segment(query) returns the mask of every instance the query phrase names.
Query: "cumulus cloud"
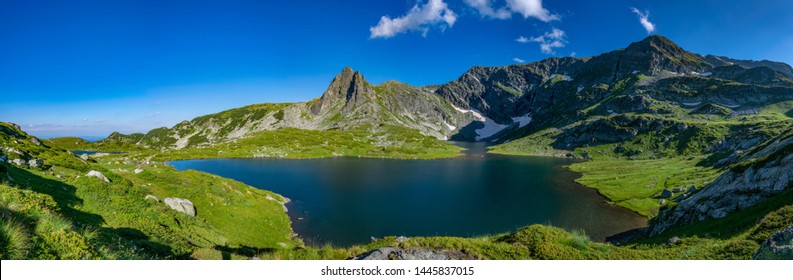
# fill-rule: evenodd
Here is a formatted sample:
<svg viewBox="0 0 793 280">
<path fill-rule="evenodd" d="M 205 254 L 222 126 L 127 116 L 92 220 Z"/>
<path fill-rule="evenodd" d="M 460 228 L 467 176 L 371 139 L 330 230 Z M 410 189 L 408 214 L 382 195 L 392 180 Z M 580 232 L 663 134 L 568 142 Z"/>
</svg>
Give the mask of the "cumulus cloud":
<svg viewBox="0 0 793 280">
<path fill-rule="evenodd" d="M 520 43 L 525 43 L 529 42 L 529 39 L 523 36 L 521 36 L 517 38 L 516 41 Z"/>
<path fill-rule="evenodd" d="M 421 31 L 422 35 L 426 36 L 430 26 L 437 25 L 442 29 L 453 26 L 457 19 L 457 14 L 454 13 L 443 0 L 429 0 L 426 4 L 422 5 L 417 4 L 401 17 L 391 18 L 383 15 L 376 26 L 370 27 L 370 38 L 388 38 L 393 37 L 398 34 L 410 31 Z"/>
<path fill-rule="evenodd" d="M 520 64 L 527 62 L 524 60 L 516 57 L 512 59 L 513 61 L 517 63 L 522 63 Z"/>
<path fill-rule="evenodd" d="M 637 15 L 642 26 L 644 27 L 648 34 L 654 32 L 655 30 L 655 24 L 649 21 L 649 12 L 650 11 L 646 10 L 643 12 L 634 7 L 631 7 L 631 11 Z"/>
<path fill-rule="evenodd" d="M 524 18 L 533 17 L 544 22 L 549 22 L 555 20 L 559 20 L 559 16 L 551 13 L 546 9 L 542 7 L 542 0 L 507 0 L 507 5 L 511 11 L 521 14 Z"/>
<path fill-rule="evenodd" d="M 540 47 L 542 53 L 547 54 L 555 54 L 554 49 L 564 47 L 567 42 L 566 39 L 566 35 L 564 31 L 558 28 L 554 28 L 549 32 L 545 32 L 542 36 L 532 37 L 528 41 L 539 43 Z"/>
<path fill-rule="evenodd" d="M 490 0 L 465 0 L 465 3 L 474 8 L 484 17 L 494 18 L 499 19 L 507 19 L 511 17 L 512 12 L 505 7 L 500 8 L 496 10 L 492 6 Z"/>
<path fill-rule="evenodd" d="M 559 20 L 559 16 L 550 12 L 546 9 L 542 7 L 542 0 L 507 0 L 505 6 L 497 9 L 493 7 L 491 0 L 464 0 L 465 3 L 474 8 L 484 17 L 499 19 L 510 19 L 514 12 L 520 14 L 525 18 L 533 17 L 544 22 Z"/>
</svg>

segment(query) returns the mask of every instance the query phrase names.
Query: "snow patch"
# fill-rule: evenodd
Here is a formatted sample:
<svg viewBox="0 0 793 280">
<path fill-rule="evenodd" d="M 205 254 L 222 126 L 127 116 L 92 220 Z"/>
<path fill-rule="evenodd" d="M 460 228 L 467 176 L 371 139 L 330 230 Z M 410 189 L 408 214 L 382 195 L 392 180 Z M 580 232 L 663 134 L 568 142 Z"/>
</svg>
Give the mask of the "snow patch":
<svg viewBox="0 0 793 280">
<path fill-rule="evenodd" d="M 701 102 L 697 102 L 689 103 L 683 102 L 682 104 L 686 106 L 697 106 L 701 104 Z"/>
<path fill-rule="evenodd" d="M 699 73 L 699 76 L 706 77 L 711 76 L 712 74 L 712 72 L 702 72 L 704 73 Z"/>
<path fill-rule="evenodd" d="M 453 108 L 458 111 L 462 113 L 470 113 L 479 121 L 485 122 L 486 119 L 482 114 L 475 110 L 467 110 L 459 108 L 453 105 L 452 106 Z"/>
<path fill-rule="evenodd" d="M 468 110 L 462 109 L 452 105 L 454 109 L 462 113 L 468 113 L 472 114 L 474 118 L 478 121 L 483 123 L 485 127 L 475 130 L 477 136 L 475 139 L 478 141 L 485 138 L 489 137 L 508 127 L 508 125 L 503 125 L 497 123 L 491 119 L 484 116 L 477 110 Z"/>
<path fill-rule="evenodd" d="M 732 105 L 722 104 L 718 104 L 718 105 L 733 109 L 736 108 L 740 107 L 742 105 Z"/>
<path fill-rule="evenodd" d="M 561 74 L 553 74 L 548 78 L 551 79 L 552 79 L 558 76 L 560 76 L 566 81 L 571 81 L 573 80 L 570 76 Z"/>
<path fill-rule="evenodd" d="M 633 72 L 632 70 L 632 74 L 634 74 L 634 75 L 639 73 L 639 71 L 638 70 L 634 70 Z"/>
<path fill-rule="evenodd" d="M 491 136 L 508 127 L 508 125 L 499 124 L 491 119 L 487 118 L 483 121 L 485 127 L 475 130 L 478 136 L 476 138 L 477 141 Z"/>
<path fill-rule="evenodd" d="M 456 128 L 456 127 L 451 125 L 448 123 L 444 121 L 444 123 L 446 126 L 450 131 L 454 131 Z"/>
<path fill-rule="evenodd" d="M 526 114 L 526 115 L 518 117 L 514 117 L 510 119 L 512 119 L 514 123 L 518 123 L 519 124 L 519 128 L 521 128 L 529 124 L 532 119 L 530 116 L 530 114 Z"/>
<path fill-rule="evenodd" d="M 579 86 L 577 89 L 576 93 L 580 93 L 584 88 L 583 86 Z"/>
</svg>

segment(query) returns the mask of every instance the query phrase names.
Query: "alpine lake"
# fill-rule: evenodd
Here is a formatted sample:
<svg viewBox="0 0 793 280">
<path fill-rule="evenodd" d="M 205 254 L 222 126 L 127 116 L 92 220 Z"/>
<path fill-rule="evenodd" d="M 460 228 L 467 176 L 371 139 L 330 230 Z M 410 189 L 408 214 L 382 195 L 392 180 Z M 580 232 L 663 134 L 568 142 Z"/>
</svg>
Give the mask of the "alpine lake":
<svg viewBox="0 0 793 280">
<path fill-rule="evenodd" d="M 593 240 L 602 241 L 609 236 L 632 229 L 646 226 L 647 219 L 622 207 L 612 205 L 596 191 L 574 182 L 579 175 L 563 167 L 574 162 L 568 159 L 544 157 L 508 156 L 486 153 L 486 145 L 481 143 L 454 142 L 467 149 L 463 155 L 455 158 L 431 160 L 384 159 L 342 157 L 311 159 L 284 159 L 266 158 L 189 160 L 169 162 L 178 170 L 192 169 L 234 179 L 258 188 L 270 190 L 291 199 L 287 206 L 294 231 L 308 244 L 343 246 L 369 243 L 372 237 L 393 236 L 448 236 L 471 237 L 509 232 L 532 224 L 546 224 L 573 231 L 582 230 Z"/>
</svg>

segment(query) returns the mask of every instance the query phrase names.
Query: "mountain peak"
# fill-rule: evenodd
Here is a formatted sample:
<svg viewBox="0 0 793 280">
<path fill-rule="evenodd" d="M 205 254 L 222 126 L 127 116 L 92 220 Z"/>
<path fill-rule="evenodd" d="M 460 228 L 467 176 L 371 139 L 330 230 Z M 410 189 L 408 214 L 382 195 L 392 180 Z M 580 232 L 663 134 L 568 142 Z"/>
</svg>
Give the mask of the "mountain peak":
<svg viewBox="0 0 793 280">
<path fill-rule="evenodd" d="M 311 106 L 312 113 L 319 114 L 328 110 L 339 100 L 343 101 L 346 109 L 350 109 L 354 105 L 360 104 L 369 99 L 374 99 L 374 90 L 370 83 L 368 83 L 360 72 L 354 71 L 351 67 L 347 66 L 340 73 L 336 75 L 325 92 L 324 92 L 319 101 Z"/>
<path fill-rule="evenodd" d="M 663 71 L 667 71 L 679 73 L 702 72 L 707 71 L 713 67 L 699 55 L 687 51 L 668 38 L 660 35 L 651 35 L 640 41 L 632 43 L 622 51 L 621 61 L 620 70 L 629 72 L 638 71 L 653 75 Z"/>
<path fill-rule="evenodd" d="M 631 43 L 626 49 L 626 51 L 630 50 L 643 51 L 650 51 L 663 52 L 673 54 L 684 52 L 687 52 L 674 42 L 668 38 L 660 35 L 651 35 L 640 41 Z"/>
</svg>

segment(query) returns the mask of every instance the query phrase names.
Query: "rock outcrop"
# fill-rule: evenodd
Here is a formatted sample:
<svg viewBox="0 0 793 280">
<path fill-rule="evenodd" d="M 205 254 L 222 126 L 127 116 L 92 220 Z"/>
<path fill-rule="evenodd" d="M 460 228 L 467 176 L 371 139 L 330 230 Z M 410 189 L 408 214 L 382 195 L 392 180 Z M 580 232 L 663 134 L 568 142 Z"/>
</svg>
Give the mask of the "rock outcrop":
<svg viewBox="0 0 793 280">
<path fill-rule="evenodd" d="M 382 247 L 353 258 L 356 260 L 456 260 L 471 259 L 473 258 L 459 251 L 453 250 L 436 250 L 424 248 L 413 248 L 405 249 L 394 247 Z"/>
<path fill-rule="evenodd" d="M 186 214 L 190 216 L 196 216 L 196 210 L 193 204 L 190 200 L 186 199 L 176 198 L 166 198 L 162 201 L 172 209 Z"/>
<path fill-rule="evenodd" d="M 40 159 L 32 159 L 28 161 L 28 166 L 32 168 L 42 168 L 44 165 L 44 161 Z"/>
<path fill-rule="evenodd" d="M 785 229 L 775 234 L 765 241 L 753 256 L 753 259 L 760 260 L 793 260 L 793 226 L 790 226 Z"/>
<path fill-rule="evenodd" d="M 663 212 L 654 220 L 650 230 L 650 235 L 656 235 L 673 226 L 690 224 L 708 219 L 715 219 L 722 218 L 733 212 L 750 207 L 764 201 L 768 198 L 789 189 L 793 188 L 793 152 L 793 135 L 783 135 L 760 150 L 743 159 L 743 164 L 735 167 L 721 175 L 712 183 L 679 204 L 674 208 Z"/>
<path fill-rule="evenodd" d="M 100 179 L 107 183 L 111 182 L 110 181 L 110 179 L 100 172 L 99 171 L 91 170 L 85 175 L 88 177 L 95 177 Z"/>
</svg>

